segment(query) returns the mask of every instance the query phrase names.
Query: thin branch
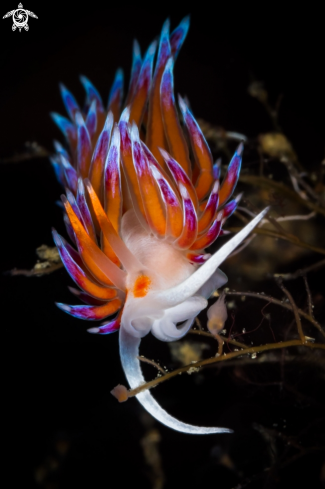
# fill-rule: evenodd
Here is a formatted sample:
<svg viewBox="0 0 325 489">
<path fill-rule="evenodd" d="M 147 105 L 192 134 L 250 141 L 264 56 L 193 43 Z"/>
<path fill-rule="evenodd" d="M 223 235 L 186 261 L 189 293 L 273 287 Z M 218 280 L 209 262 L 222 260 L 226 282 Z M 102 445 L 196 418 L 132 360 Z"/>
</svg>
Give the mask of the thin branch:
<svg viewBox="0 0 325 489">
<path fill-rule="evenodd" d="M 312 271 L 318 270 L 319 269 L 325 266 L 325 259 L 314 264 L 309 266 L 302 269 L 300 269 L 293 273 L 277 274 L 273 275 L 276 277 L 280 275 L 283 280 L 292 280 L 304 275 Z"/>
<path fill-rule="evenodd" d="M 284 342 L 274 343 L 262 345 L 258 347 L 251 347 L 241 351 L 228 353 L 218 357 L 214 357 L 196 362 L 197 363 L 184 366 L 167 373 L 163 376 L 155 379 L 139 386 L 135 389 L 131 389 L 128 393 L 128 397 L 132 397 L 163 382 L 179 375 L 187 372 L 194 367 L 196 368 L 203 367 L 232 359 L 243 355 L 259 353 L 270 350 L 283 349 L 283 348 L 303 346 L 308 348 L 325 350 L 325 345 L 316 343 L 306 342 L 304 343 L 300 340 L 291 340 Z"/>
<path fill-rule="evenodd" d="M 284 308 L 292 311 L 292 308 L 290 304 L 281 301 L 268 295 L 251 292 L 240 292 L 232 291 L 234 292 L 226 292 L 226 296 L 230 295 L 231 296 L 245 296 L 252 297 L 264 300 L 280 306 Z M 325 338 L 325 333 L 322 328 L 320 324 L 312 317 L 304 311 L 298 308 L 299 315 L 303 317 L 314 325 Z"/>
<path fill-rule="evenodd" d="M 290 240 L 292 240 L 295 242 L 299 241 L 298 237 L 287 232 L 279 223 L 279 219 L 276 219 L 271 216 L 270 216 L 268 212 L 265 217 L 260 224 L 261 227 L 261 225 L 266 223 L 267 221 L 271 223 L 275 229 Z M 256 215 L 259 211 L 247 198 L 246 201 L 253 209 L 256 213 Z"/>
<path fill-rule="evenodd" d="M 202 331 L 203 329 L 200 321 L 198 317 L 196 317 L 195 320 L 195 322 L 197 326 L 199 329 L 200 330 Z"/>
<path fill-rule="evenodd" d="M 247 238 L 240 247 L 239 247 L 229 255 L 229 259 L 230 258 L 238 254 L 244 250 L 252 241 L 252 240 L 256 238 L 256 234 L 253 234 Z"/>
<path fill-rule="evenodd" d="M 63 264 L 61 261 L 60 263 L 51 265 L 51 266 L 44 268 L 34 268 L 30 270 L 22 269 L 17 269 L 15 268 L 5 273 L 10 275 L 13 276 L 21 275 L 29 277 L 34 276 L 40 276 L 50 274 L 55 271 L 60 269 L 63 268 Z"/>
<path fill-rule="evenodd" d="M 222 336 L 218 334 L 215 334 L 214 337 L 217 340 L 218 344 L 218 350 L 216 356 L 221 356 L 223 352 L 223 348 L 224 342 Z"/>
<path fill-rule="evenodd" d="M 51 153 L 43 147 L 35 143 L 25 143 L 27 150 L 21 153 L 16 154 L 10 157 L 0 159 L 0 164 L 4 164 L 19 163 L 19 162 L 37 158 L 49 157 Z"/>
<path fill-rule="evenodd" d="M 231 344 L 234 346 L 244 349 L 248 348 L 249 347 L 245 344 L 232 339 L 225 336 L 221 334 L 219 334 L 220 336 L 226 344 L 227 343 Z M 214 335 L 211 334 L 211 333 L 199 330 L 190 329 L 188 332 L 188 333 L 205 336 L 210 338 L 215 339 Z"/>
<path fill-rule="evenodd" d="M 325 248 L 319 248 L 309 244 L 302 241 L 298 238 L 290 235 L 276 232 L 269 229 L 265 229 L 258 227 L 252 231 L 253 233 L 267 236 L 275 238 L 279 238 L 291 242 L 291 243 L 303 248 L 308 249 L 317 253 L 325 255 Z M 242 228 L 236 227 L 232 227 L 227 229 L 229 231 L 233 233 L 239 232 Z"/>
<path fill-rule="evenodd" d="M 295 318 L 299 335 L 302 343 L 304 343 L 307 341 L 303 332 L 302 327 L 301 321 L 299 315 L 298 309 L 291 294 L 290 293 L 284 286 L 282 282 L 281 278 L 276 278 L 276 281 L 278 285 L 285 294 L 287 297 L 291 305 Z"/>
<path fill-rule="evenodd" d="M 310 201 L 302 199 L 297 193 L 282 183 L 280 183 L 268 178 L 254 175 L 242 175 L 239 180 L 243 183 L 246 183 L 254 186 L 258 186 L 264 188 L 272 188 L 286 195 L 290 199 L 298 202 L 304 206 L 316 212 L 325 216 L 325 209 L 324 209 Z"/>
<path fill-rule="evenodd" d="M 308 301 L 308 306 L 309 314 L 311 317 L 315 317 L 313 315 L 313 307 L 311 294 L 308 282 L 306 275 L 302 275 L 304 276 L 302 277 L 304 281 L 307 295 Z"/>
<path fill-rule="evenodd" d="M 315 211 L 312 211 L 311 213 L 303 215 L 296 215 L 280 216 L 275 219 L 278 222 L 290 221 L 299 220 L 308 220 L 312 218 L 316 215 Z M 238 205 L 237 209 L 242 211 L 245 212 L 252 217 L 256 217 L 256 213 L 255 213 L 244 207 Z M 238 213 L 235 212 L 234 215 L 235 215 L 245 222 L 249 222 L 247 220 L 244 221 L 243 216 L 242 216 Z M 266 219 L 262 219 L 262 221 L 260 221 L 260 225 L 262 225 L 266 223 Z"/>
<path fill-rule="evenodd" d="M 157 363 L 152 360 L 150 360 L 147 358 L 143 356 L 137 356 L 138 359 L 143 362 L 149 364 L 153 366 L 158 370 L 164 375 L 166 374 L 166 371 Z"/>
<path fill-rule="evenodd" d="M 290 176 L 294 178 L 298 182 L 299 182 L 302 187 L 304 187 L 305 191 L 321 205 L 324 206 L 324 202 L 321 196 L 316 194 L 316 193 L 310 186 L 302 177 L 296 169 L 293 164 L 287 157 L 284 157 L 279 160 L 286 166 Z"/>
</svg>

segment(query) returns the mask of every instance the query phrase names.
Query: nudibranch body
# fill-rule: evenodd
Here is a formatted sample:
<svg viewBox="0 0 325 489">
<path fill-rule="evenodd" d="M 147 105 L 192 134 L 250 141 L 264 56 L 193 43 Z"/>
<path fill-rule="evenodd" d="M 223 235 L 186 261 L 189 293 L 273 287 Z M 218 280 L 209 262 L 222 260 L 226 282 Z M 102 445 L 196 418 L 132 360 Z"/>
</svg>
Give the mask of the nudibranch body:
<svg viewBox="0 0 325 489">
<path fill-rule="evenodd" d="M 106 320 L 101 324 L 88 330 L 93 333 L 108 334 L 119 330 L 121 362 L 130 385 L 133 389 L 144 381 L 138 359 L 140 339 L 150 332 L 161 341 L 174 341 L 185 335 L 199 312 L 207 307 L 207 300 L 214 290 L 225 284 L 228 278 L 217 268 L 259 222 L 267 211 L 262 212 L 212 256 L 205 251 L 222 233 L 223 223 L 236 209 L 237 199 L 230 200 L 237 182 L 241 165 L 242 145 L 236 150 L 220 187 L 218 166 L 214 165 L 209 147 L 190 109 L 180 96 L 178 103 L 183 123 L 179 118 L 173 87 L 173 65 L 187 33 L 189 21 L 186 17 L 170 35 L 168 19 L 163 26 L 155 66 L 154 61 L 157 43 L 153 41 L 142 60 L 138 43 L 134 42 L 133 61 L 130 83 L 124 109 L 121 113 L 123 93 L 123 73 L 118 69 L 109 97 L 107 110 L 97 90 L 86 77 L 80 77 L 86 92 L 85 109 L 81 110 L 73 95 L 62 85 L 61 91 L 69 119 L 57 114 L 51 116 L 65 135 L 69 150 L 56 142 L 56 154 L 52 161 L 58 179 L 66 188 L 66 196 L 62 197 L 65 210 L 64 218 L 68 234 L 75 248 L 53 230 L 54 239 L 64 265 L 79 289 L 69 288 L 85 305 L 70 306 L 58 303 L 61 309 L 75 317 L 87 320 Z M 231 431 L 225 428 L 206 428 L 185 424 L 167 414 L 148 392 L 137 394 L 138 399 L 151 414 L 163 423 L 179 431 L 199 434 Z M 210 308 L 209 320 L 213 319 L 214 310 Z"/>
</svg>

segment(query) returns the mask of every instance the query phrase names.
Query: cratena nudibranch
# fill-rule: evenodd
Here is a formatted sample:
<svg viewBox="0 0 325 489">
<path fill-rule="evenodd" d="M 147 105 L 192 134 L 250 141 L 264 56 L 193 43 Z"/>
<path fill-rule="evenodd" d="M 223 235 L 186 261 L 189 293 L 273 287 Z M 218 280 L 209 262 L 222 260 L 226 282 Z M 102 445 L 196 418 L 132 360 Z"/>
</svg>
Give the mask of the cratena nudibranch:
<svg viewBox="0 0 325 489">
<path fill-rule="evenodd" d="M 142 60 L 138 43 L 134 41 L 132 70 L 128 93 L 122 111 L 123 87 L 123 73 L 118 69 L 109 97 L 107 110 L 97 90 L 87 78 L 80 77 L 86 92 L 86 107 L 81 110 L 73 95 L 61 85 L 62 97 L 70 119 L 52 113 L 53 119 L 65 135 L 69 150 L 55 142 L 57 152 L 52 161 L 58 180 L 68 189 L 62 199 L 65 210 L 64 218 L 68 234 L 75 247 L 53 230 L 54 240 L 67 271 L 81 290 L 70 290 L 87 305 L 58 305 L 62 310 L 77 318 L 88 320 L 106 320 L 100 325 L 90 329 L 93 333 L 108 334 L 119 330 L 121 362 L 131 389 L 139 386 L 144 380 L 138 359 L 140 339 L 150 332 L 161 341 L 173 341 L 185 336 L 199 312 L 207 307 L 207 300 L 215 290 L 226 283 L 227 277 L 217 268 L 254 228 L 265 214 L 265 209 L 212 256 L 205 251 L 222 232 L 223 224 L 236 208 L 237 200 L 229 200 L 237 183 L 241 165 L 242 143 L 231 160 L 226 176 L 220 186 L 218 166 L 214 165 L 210 149 L 190 109 L 180 96 L 175 104 L 173 84 L 173 65 L 188 31 L 189 19 L 185 18 L 170 35 L 168 19 L 163 26 L 155 64 L 156 42 L 152 42 Z M 179 421 L 165 412 L 147 390 L 137 395 L 138 400 L 152 416 L 171 428 L 186 433 L 200 434 L 232 431 L 225 428 L 192 426 Z"/>
</svg>

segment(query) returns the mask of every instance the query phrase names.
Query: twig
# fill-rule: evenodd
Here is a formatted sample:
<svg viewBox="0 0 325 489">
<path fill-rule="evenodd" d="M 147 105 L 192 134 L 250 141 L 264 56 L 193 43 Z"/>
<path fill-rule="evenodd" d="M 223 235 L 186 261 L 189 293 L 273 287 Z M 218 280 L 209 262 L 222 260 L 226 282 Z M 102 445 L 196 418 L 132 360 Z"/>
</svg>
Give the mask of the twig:
<svg viewBox="0 0 325 489">
<path fill-rule="evenodd" d="M 298 309 L 291 294 L 290 293 L 284 286 L 281 279 L 279 277 L 275 279 L 278 285 L 285 294 L 287 297 L 292 307 L 294 314 L 296 322 L 299 335 L 302 343 L 306 343 L 306 339 L 302 329 L 302 326 L 301 321 L 299 315 Z"/>
<path fill-rule="evenodd" d="M 296 180 L 296 181 L 300 183 L 302 187 L 304 187 L 305 191 L 321 205 L 324 206 L 324 202 L 321 196 L 317 195 L 315 191 L 310 187 L 301 176 L 294 166 L 292 162 L 286 157 L 284 157 L 279 160 L 286 166 L 290 176 L 293 176 Z"/>
<path fill-rule="evenodd" d="M 4 164 L 17 163 L 27 160 L 37 158 L 46 157 L 50 156 L 51 153 L 41 146 L 36 143 L 25 143 L 26 147 L 29 148 L 27 151 L 20 153 L 13 155 L 15 156 L 0 159 L 0 164 Z"/>
<path fill-rule="evenodd" d="M 310 213 L 305 215 L 296 215 L 280 216 L 275 219 L 278 222 L 290 221 L 299 220 L 308 220 L 316 216 L 315 210 Z M 256 213 L 255 213 L 244 207 L 238 205 L 237 209 L 242 211 L 245 212 L 252 217 L 256 217 Z M 240 214 L 235 212 L 234 215 L 235 215 L 245 222 L 249 221 L 245 219 L 245 221 L 241 218 L 244 218 Z M 260 221 L 260 225 L 265 224 L 267 220 L 263 219 Z"/>
<path fill-rule="evenodd" d="M 234 215 L 240 219 L 240 220 L 246 224 L 250 221 L 244 216 L 240 213 L 237 211 L 240 210 L 246 212 L 251 216 L 254 217 L 257 215 L 249 211 L 245 208 L 241 206 L 238 206 L 235 212 L 234 211 Z"/>
<path fill-rule="evenodd" d="M 164 376 L 166 373 L 166 371 L 157 363 L 152 360 L 149 359 L 143 356 L 137 356 L 138 359 L 143 362 L 151 365 L 158 369 Z"/>
<path fill-rule="evenodd" d="M 322 208 L 310 201 L 302 199 L 297 193 L 282 183 L 272 180 L 268 178 L 254 175 L 241 175 L 239 179 L 242 183 L 246 183 L 254 186 L 258 186 L 264 188 L 272 188 L 286 195 L 290 199 L 298 202 L 304 206 L 316 212 L 325 216 L 325 209 Z"/>
<path fill-rule="evenodd" d="M 226 296 L 230 295 L 235 296 L 245 296 L 252 297 L 264 300 L 280 306 L 291 311 L 292 309 L 291 305 L 283 302 L 277 299 L 267 295 L 251 292 L 239 292 L 235 291 L 231 292 L 226 292 Z M 312 317 L 304 311 L 298 308 L 299 315 L 303 317 L 314 325 L 325 338 L 325 333 L 322 328 L 320 324 Z"/>
<path fill-rule="evenodd" d="M 296 240 L 296 236 L 294 236 L 288 233 L 278 222 L 278 221 L 267 213 L 264 221 L 266 220 L 272 224 L 280 233 L 289 237 L 292 239 Z M 245 199 L 247 203 L 251 206 L 256 213 L 256 214 L 260 211 L 247 199 Z"/>
<path fill-rule="evenodd" d="M 195 320 L 195 322 L 199 329 L 200 330 L 202 331 L 203 329 L 200 321 L 198 317 L 196 317 Z"/>
<path fill-rule="evenodd" d="M 252 240 L 256 238 L 256 236 L 257 235 L 253 234 L 247 238 L 239 248 L 238 248 L 229 255 L 229 259 L 230 258 L 238 254 L 246 248 L 252 241 Z"/>
<path fill-rule="evenodd" d="M 221 356 L 223 352 L 223 347 L 224 343 L 223 339 L 219 334 L 215 334 L 214 337 L 217 340 L 218 344 L 218 350 L 216 356 Z"/>
<path fill-rule="evenodd" d="M 302 346 L 313 349 L 321 349 L 325 350 L 325 345 L 323 344 L 308 342 L 303 343 L 301 340 L 289 340 L 291 341 L 267 344 L 256 347 L 251 347 L 241 351 L 228 353 L 218 357 L 214 357 L 196 362 L 195 364 L 195 368 L 203 367 L 217 363 L 226 361 L 243 355 L 250 354 L 261 353 L 265 351 L 294 347 Z M 135 389 L 131 389 L 128 393 L 128 397 L 132 397 L 163 382 L 186 372 L 193 368 L 193 363 L 179 368 L 167 373 L 163 376 L 155 379 L 139 386 Z"/>
<path fill-rule="evenodd" d="M 16 268 L 4 273 L 12 275 L 13 276 L 21 275 L 29 277 L 34 276 L 40 276 L 44 275 L 49 274 L 63 267 L 63 263 L 59 262 L 61 263 L 51 265 L 50 267 L 36 269 L 34 268 L 30 270 L 22 269 L 16 269 Z"/>
<path fill-rule="evenodd" d="M 248 346 L 235 340 L 229 338 L 221 334 L 219 334 L 221 338 L 222 338 L 224 342 L 231 344 L 234 346 L 244 349 L 248 348 Z M 190 329 L 188 333 L 205 336 L 210 338 L 215 339 L 214 335 L 211 334 L 211 333 L 199 330 Z"/>
<path fill-rule="evenodd" d="M 319 269 L 325 266 L 325 259 L 314 264 L 309 266 L 302 269 L 300 269 L 293 273 L 278 274 L 274 275 L 275 277 L 280 276 L 284 280 L 292 280 L 304 275 L 312 271 L 318 270 Z"/>
<path fill-rule="evenodd" d="M 313 308 L 311 294 L 309 286 L 306 275 L 303 275 L 302 277 L 304 281 L 307 295 L 308 301 L 308 306 L 309 314 L 312 318 L 313 316 Z"/>
<path fill-rule="evenodd" d="M 275 228 L 277 230 L 282 234 L 290 239 L 295 241 L 299 240 L 296 236 L 289 233 L 279 224 L 278 219 L 276 219 L 271 216 L 270 216 L 268 212 L 265 217 L 265 219 L 263 219 L 264 223 L 260 223 L 260 225 L 265 224 L 266 221 L 270 222 Z M 246 201 L 253 209 L 256 213 L 257 215 L 258 211 L 258 210 L 247 198 Z"/>
<path fill-rule="evenodd" d="M 279 238 L 290 242 L 300 247 L 325 255 L 325 248 L 319 248 L 309 244 L 302 241 L 296 237 L 291 237 L 291 235 L 279 233 L 269 229 L 265 229 L 257 227 L 251 232 L 258 234 L 267 236 L 275 238 Z M 230 232 L 235 233 L 239 232 L 243 228 L 235 227 L 226 229 Z"/>
</svg>

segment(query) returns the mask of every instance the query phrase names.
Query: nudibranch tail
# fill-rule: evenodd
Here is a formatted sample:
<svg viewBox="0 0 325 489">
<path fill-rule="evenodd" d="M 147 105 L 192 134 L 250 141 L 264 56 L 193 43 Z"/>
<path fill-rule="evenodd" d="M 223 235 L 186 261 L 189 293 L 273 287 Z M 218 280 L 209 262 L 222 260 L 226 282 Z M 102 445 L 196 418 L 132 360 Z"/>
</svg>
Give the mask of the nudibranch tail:
<svg viewBox="0 0 325 489">
<path fill-rule="evenodd" d="M 227 433 L 231 433 L 232 429 L 217 427 L 205 427 L 195 426 L 181 422 L 167 413 L 157 402 L 152 396 L 149 390 L 140 393 L 136 396 L 138 400 L 149 413 L 160 422 L 169 427 L 180 432 L 191 434 L 204 434 Z M 131 335 L 122 328 L 121 327 L 119 336 L 120 348 L 120 355 L 123 368 L 129 384 L 132 389 L 137 387 L 145 382 L 141 371 L 140 362 L 138 358 L 139 354 L 139 346 L 141 339 Z"/>
<path fill-rule="evenodd" d="M 207 307 L 207 300 L 213 292 L 227 282 L 227 277 L 218 267 L 261 221 L 268 209 L 263 211 L 211 256 L 206 250 L 218 237 L 227 233 L 222 227 L 238 206 L 240 195 L 230 200 L 238 181 L 244 144 L 239 145 L 230 163 L 225 177 L 220 185 L 220 161 L 214 164 L 210 148 L 186 100 L 179 96 L 177 106 L 174 93 L 174 63 L 188 31 L 190 17 L 185 17 L 171 34 L 169 19 L 162 26 L 156 62 L 157 41 L 151 43 L 142 60 L 139 44 L 134 40 L 132 68 L 128 93 L 123 107 L 124 74 L 120 68 L 116 72 L 106 108 L 99 93 L 87 77 L 79 77 L 87 95 L 82 108 L 66 87 L 61 85 L 62 97 L 69 119 L 53 112 L 52 118 L 64 135 L 68 148 L 54 141 L 56 154 L 51 160 L 57 179 L 66 190 L 66 196 L 62 196 L 65 224 L 72 246 L 54 230 L 53 237 L 64 266 L 79 289 L 69 288 L 73 295 L 82 301 L 82 305 L 57 304 L 60 309 L 76 318 L 102 322 L 87 331 L 104 336 L 120 330 L 120 355 L 125 374 L 132 390 L 144 382 L 138 358 L 141 338 L 151 332 L 158 340 L 169 342 L 183 337 L 191 327 L 197 315 Z M 192 426 L 177 420 L 165 412 L 146 390 L 137 395 L 138 400 L 157 420 L 178 431 L 195 434 L 230 433 L 230 429 Z M 208 309 L 209 327 L 216 334 L 228 316 L 223 299 Z M 123 388 L 123 400 L 128 392 Z"/>
</svg>

